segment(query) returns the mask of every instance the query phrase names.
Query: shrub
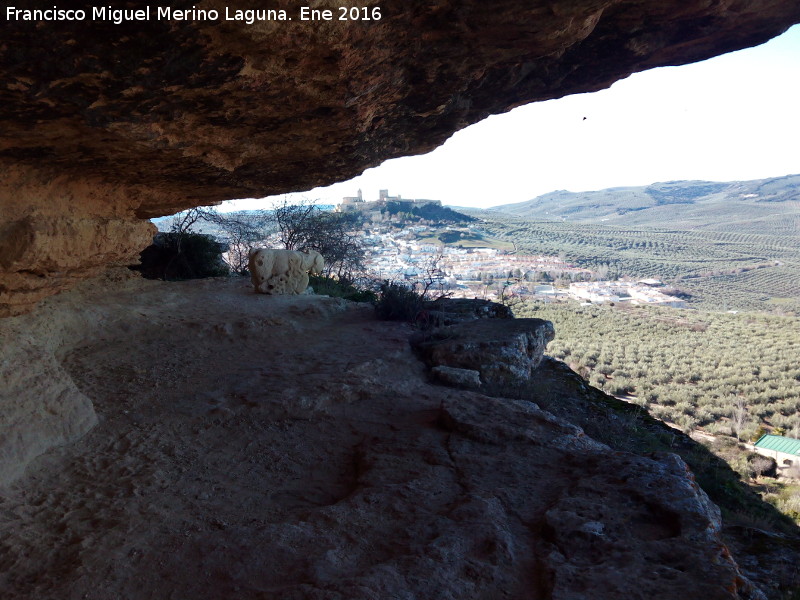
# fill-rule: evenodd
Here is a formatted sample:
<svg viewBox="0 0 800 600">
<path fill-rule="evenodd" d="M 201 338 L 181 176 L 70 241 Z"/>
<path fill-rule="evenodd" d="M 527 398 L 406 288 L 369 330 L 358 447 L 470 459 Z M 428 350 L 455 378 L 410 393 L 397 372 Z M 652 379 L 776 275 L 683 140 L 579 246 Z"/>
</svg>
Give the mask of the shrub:
<svg viewBox="0 0 800 600">
<path fill-rule="evenodd" d="M 171 280 L 183 280 L 227 275 L 229 271 L 221 256 L 224 246 L 215 241 L 212 236 L 195 233 L 159 233 L 154 238 L 153 244 L 144 249 L 141 254 L 141 264 L 134 268 L 140 271 L 145 278 Z"/>
<path fill-rule="evenodd" d="M 776 505 L 779 510 L 793 519 L 800 524 L 800 490 L 797 490 L 792 493 L 778 499 Z"/>
<path fill-rule="evenodd" d="M 590 384 L 595 387 L 602 389 L 605 385 L 607 380 L 605 376 L 601 374 L 597 373 L 593 373 L 590 377 Z"/>
<path fill-rule="evenodd" d="M 606 390 L 609 393 L 616 396 L 627 395 L 635 391 L 635 387 L 631 381 L 625 378 L 616 378 L 608 383 Z"/>
<path fill-rule="evenodd" d="M 356 287 L 353 283 L 345 279 L 337 279 L 330 277 L 312 275 L 309 278 L 309 284 L 313 289 L 316 294 L 325 295 L 332 297 L 337 297 L 356 302 L 376 302 L 378 299 L 376 293 L 371 290 Z"/>
<path fill-rule="evenodd" d="M 689 434 L 697 427 L 698 421 L 693 417 L 688 415 L 682 414 L 677 417 L 676 423 L 685 434 Z"/>
<path fill-rule="evenodd" d="M 376 313 L 379 318 L 385 320 L 396 320 L 413 322 L 418 319 L 423 307 L 423 297 L 412 289 L 400 283 L 386 280 L 381 284 L 379 296 L 376 306 Z"/>
<path fill-rule="evenodd" d="M 773 458 L 753 453 L 749 453 L 747 457 L 748 462 L 753 473 L 754 477 L 766 476 L 771 477 L 777 477 L 777 463 Z"/>
<path fill-rule="evenodd" d="M 661 405 L 652 405 L 649 407 L 649 411 L 652 416 L 658 419 L 667 421 L 672 419 L 673 415 L 673 411 L 669 408 Z"/>
<path fill-rule="evenodd" d="M 766 429 L 763 425 L 759 425 L 751 434 L 749 438 L 751 442 L 755 442 L 759 440 L 763 435 L 767 433 Z"/>
</svg>

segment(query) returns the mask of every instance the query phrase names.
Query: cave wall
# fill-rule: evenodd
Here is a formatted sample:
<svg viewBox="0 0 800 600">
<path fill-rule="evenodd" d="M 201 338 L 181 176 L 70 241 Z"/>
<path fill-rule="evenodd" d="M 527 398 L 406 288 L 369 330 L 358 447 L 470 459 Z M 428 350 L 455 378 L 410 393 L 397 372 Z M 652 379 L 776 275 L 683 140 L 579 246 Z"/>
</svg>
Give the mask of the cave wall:
<svg viewBox="0 0 800 600">
<path fill-rule="evenodd" d="M 766 41 L 800 20 L 800 4 L 775 0 L 496 0 L 392 1 L 374 5 L 359 0 L 347 6 L 381 7 L 380 21 L 338 21 L 300 21 L 298 3 L 274 0 L 269 8 L 284 8 L 292 21 L 225 21 L 225 12 L 253 7 L 240 1 L 172 2 L 171 7 L 220 11 L 220 19 L 128 21 L 30 22 L 0 20 L 0 317 L 27 312 L 41 299 L 98 272 L 104 265 L 132 263 L 153 232 L 144 219 L 237 197 L 256 197 L 305 189 L 347 179 L 390 158 L 430 151 L 458 130 L 485 117 L 525 103 L 601 89 L 637 70 L 690 62 Z"/>
</svg>

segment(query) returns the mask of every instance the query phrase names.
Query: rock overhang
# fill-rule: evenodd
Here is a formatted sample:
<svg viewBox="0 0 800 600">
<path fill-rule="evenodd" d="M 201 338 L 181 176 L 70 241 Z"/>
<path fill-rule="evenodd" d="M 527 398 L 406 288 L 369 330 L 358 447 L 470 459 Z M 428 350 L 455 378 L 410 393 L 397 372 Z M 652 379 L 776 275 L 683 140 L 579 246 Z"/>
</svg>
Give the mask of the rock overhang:
<svg viewBox="0 0 800 600">
<path fill-rule="evenodd" d="M 0 263 L 0 315 L 27 311 L 37 300 L 95 272 L 102 264 L 131 262 L 153 232 L 144 219 L 237 197 L 255 197 L 305 189 L 347 179 L 387 159 L 430 151 L 462 127 L 522 104 L 601 89 L 634 72 L 662 65 L 678 65 L 764 42 L 800 20 L 800 4 L 775 0 L 645 2 L 640 0 L 531 0 L 351 3 L 369 11 L 379 7 L 380 19 L 340 21 L 339 2 L 331 4 L 333 20 L 301 21 L 298 3 L 281 0 L 269 4 L 293 20 L 227 21 L 229 13 L 253 8 L 242 2 L 210 1 L 172 4 L 172 8 L 217 11 L 218 18 L 128 20 L 22 21 L 1 14 L 0 71 L 0 254 L 9 257 Z M 48 261 L 37 260 L 46 245 Z M 115 241 L 125 228 L 124 243 Z"/>
</svg>

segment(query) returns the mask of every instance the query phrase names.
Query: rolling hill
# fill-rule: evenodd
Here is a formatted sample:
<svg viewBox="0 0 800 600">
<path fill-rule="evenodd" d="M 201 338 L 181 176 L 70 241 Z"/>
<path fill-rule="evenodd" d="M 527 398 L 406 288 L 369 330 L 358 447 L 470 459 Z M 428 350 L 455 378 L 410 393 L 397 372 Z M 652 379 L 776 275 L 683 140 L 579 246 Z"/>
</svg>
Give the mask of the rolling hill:
<svg viewBox="0 0 800 600">
<path fill-rule="evenodd" d="M 523 203 L 503 205 L 470 214 L 482 217 L 486 229 L 500 239 L 510 239 L 523 252 L 561 255 L 580 266 L 592 269 L 607 267 L 614 276 L 657 277 L 690 293 L 692 305 L 715 309 L 776 310 L 800 314 L 800 174 L 767 179 L 735 182 L 677 181 L 638 187 L 620 187 L 581 193 L 555 191 Z"/>
<path fill-rule="evenodd" d="M 684 229 L 707 229 L 715 231 L 744 231 L 758 233 L 775 228 L 789 228 L 797 231 L 800 224 L 800 174 L 750 181 L 720 182 L 696 181 L 675 181 L 636 187 L 618 187 L 597 191 L 580 192 L 554 191 L 522 203 L 502 205 L 487 209 L 534 220 L 564 221 L 577 223 Z"/>
</svg>

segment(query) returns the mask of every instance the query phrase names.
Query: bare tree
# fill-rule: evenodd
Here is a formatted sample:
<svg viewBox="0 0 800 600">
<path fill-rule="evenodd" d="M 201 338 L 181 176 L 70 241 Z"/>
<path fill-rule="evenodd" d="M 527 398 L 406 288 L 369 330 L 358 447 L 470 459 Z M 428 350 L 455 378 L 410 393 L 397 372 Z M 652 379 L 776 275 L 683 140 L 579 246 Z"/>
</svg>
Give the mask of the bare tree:
<svg viewBox="0 0 800 600">
<path fill-rule="evenodd" d="M 184 236 L 194 233 L 194 225 L 203 218 L 204 209 L 201 207 L 189 209 L 173 215 L 172 221 L 170 225 L 170 232 L 174 239 L 177 251 L 176 256 L 181 254 L 182 250 L 182 243 Z"/>
<path fill-rule="evenodd" d="M 229 246 L 225 258 L 231 270 L 238 274 L 246 274 L 248 267 L 250 251 L 265 244 L 267 239 L 275 230 L 274 216 L 267 210 L 244 212 L 229 214 L 221 214 L 212 208 L 210 209 L 202 209 L 202 219 L 216 226 L 218 230 L 217 237 Z"/>
<path fill-rule="evenodd" d="M 226 261 L 235 273 L 246 274 L 250 253 L 253 249 L 276 243 L 290 250 L 316 250 L 325 258 L 325 275 L 350 281 L 363 270 L 364 249 L 356 229 L 359 224 L 357 215 L 336 213 L 324 210 L 306 200 L 298 204 L 291 204 L 285 199 L 271 209 L 227 214 L 221 214 L 213 209 L 200 209 L 200 218 L 216 226 L 218 238 L 229 245 Z"/>
<path fill-rule="evenodd" d="M 418 283 L 418 289 L 416 290 L 424 300 L 431 300 L 449 296 L 451 293 L 446 291 L 444 280 L 446 274 L 442 269 L 442 265 L 444 258 L 443 252 L 440 248 L 439 252 L 431 255 L 426 262 L 423 268 L 422 278 Z"/>
<path fill-rule="evenodd" d="M 506 279 L 499 288 L 498 302 L 512 309 L 512 311 L 523 302 L 524 302 L 520 296 L 515 296 L 513 292 L 510 288 L 515 285 L 521 283 L 522 277 L 519 269 L 515 269 L 516 273 L 512 272 L 509 273 Z"/>
<path fill-rule="evenodd" d="M 278 238 L 283 247 L 289 250 L 301 249 L 312 239 L 316 237 L 318 215 L 321 211 L 316 205 L 306 200 L 296 204 L 292 204 L 285 198 L 282 202 L 274 205 L 272 212 L 277 228 Z"/>
<path fill-rule="evenodd" d="M 365 250 L 356 230 L 360 224 L 360 216 L 355 213 L 337 213 L 323 210 L 307 201 L 299 204 L 290 204 L 285 200 L 273 209 L 273 213 L 280 242 L 286 249 L 316 250 L 324 257 L 326 265 L 324 275 L 351 281 L 355 275 L 363 271 Z"/>
<path fill-rule="evenodd" d="M 494 283 L 494 275 L 490 273 L 484 273 L 481 279 L 481 284 L 482 282 L 483 288 L 482 299 L 486 299 L 486 297 L 490 288 Z"/>
<path fill-rule="evenodd" d="M 170 227 L 170 231 L 176 233 L 184 233 L 191 232 L 194 224 L 198 221 L 202 219 L 203 211 L 206 210 L 200 207 L 198 208 L 193 208 L 173 215 Z"/>
<path fill-rule="evenodd" d="M 194 208 L 174 214 L 170 227 L 169 238 L 166 242 L 174 248 L 174 253 L 164 267 L 164 274 L 163 279 L 167 279 L 169 274 L 175 272 L 187 271 L 191 272 L 192 269 L 184 253 L 184 241 L 189 235 L 195 235 L 194 226 L 198 221 L 202 219 L 202 208 Z"/>
<path fill-rule="evenodd" d="M 731 410 L 731 421 L 733 430 L 737 437 L 737 441 L 741 441 L 741 435 L 749 422 L 749 414 L 744 397 L 739 396 Z"/>
<path fill-rule="evenodd" d="M 204 208 L 194 208 L 177 214 L 172 217 L 168 232 L 161 232 L 154 237 L 153 243 L 141 252 L 141 264 L 138 268 L 145 277 L 165 279 L 189 279 L 203 277 L 220 276 L 228 273 L 228 268 L 220 261 L 221 247 L 211 236 L 195 230 L 195 226 L 203 220 Z"/>
</svg>

